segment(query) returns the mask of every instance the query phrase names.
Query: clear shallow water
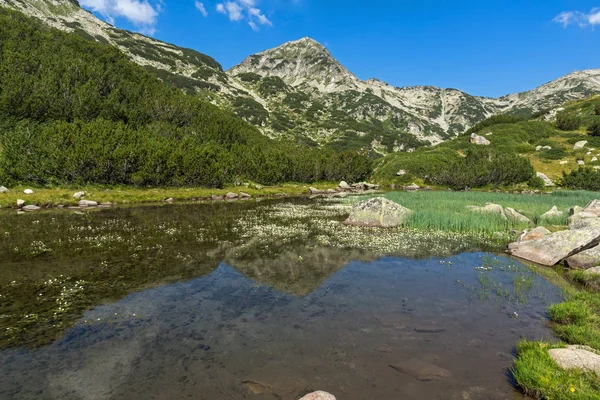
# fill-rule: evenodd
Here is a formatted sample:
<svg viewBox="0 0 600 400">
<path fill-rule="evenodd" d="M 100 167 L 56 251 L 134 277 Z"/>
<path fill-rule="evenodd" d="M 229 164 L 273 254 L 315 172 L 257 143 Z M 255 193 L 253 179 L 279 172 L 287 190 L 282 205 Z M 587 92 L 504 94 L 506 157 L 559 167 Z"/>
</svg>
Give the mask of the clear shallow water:
<svg viewBox="0 0 600 400">
<path fill-rule="evenodd" d="M 311 390 L 328 390 L 341 399 L 519 399 L 508 374 L 515 343 L 521 338 L 552 338 L 544 312 L 550 303 L 560 300 L 560 291 L 515 261 L 485 253 L 465 253 L 452 257 L 416 259 L 397 257 L 379 258 L 373 254 L 313 244 L 313 234 L 291 237 L 289 220 L 274 221 L 274 208 L 265 207 L 263 215 L 271 215 L 269 240 L 261 242 L 259 230 L 252 237 L 236 236 L 236 220 L 250 220 L 262 205 L 234 205 L 222 216 L 212 208 L 181 209 L 181 220 L 174 208 L 145 209 L 153 227 L 171 221 L 181 236 L 158 234 L 155 244 L 149 231 L 134 227 L 148 249 L 161 242 L 167 258 L 148 250 L 137 257 L 117 246 L 101 256 L 72 243 L 63 250 L 49 237 L 56 234 L 47 218 L 59 219 L 57 230 L 63 229 L 60 216 L 34 216 L 32 227 L 46 226 L 47 239 L 39 228 L 36 233 L 52 251 L 33 258 L 12 255 L 9 271 L 12 281 L 1 288 L 10 306 L 3 306 L 3 316 L 23 312 L 24 305 L 41 315 L 32 302 L 18 299 L 11 287 L 27 288 L 49 279 L 62 264 L 81 282 L 82 293 L 90 292 L 89 285 L 107 285 L 104 302 L 96 296 L 66 296 L 83 307 L 73 307 L 61 331 L 41 322 L 24 326 L 37 334 L 20 333 L 0 353 L 0 399 L 296 399 Z M 449 371 L 445 379 L 425 382 L 393 369 L 390 365 L 417 359 Z M 127 261 L 128 270 L 93 277 L 72 264 L 105 262 L 119 265 Z M 88 226 L 99 227 L 108 220 L 131 221 L 127 210 L 112 210 L 108 213 L 86 216 Z M 212 227 L 199 241 L 197 235 L 202 222 Z M 225 242 L 233 243 L 224 254 L 216 251 Z M 218 238 L 209 245 L 208 235 L 212 231 Z M 336 213 L 326 216 L 333 222 L 340 221 Z M 134 280 L 123 292 L 114 289 Z M 192 224 L 194 235 L 181 227 Z M 4 316 L 0 323 L 17 320 Z M 64 299 L 64 291 L 51 300 Z M 161 274 L 152 268 L 159 262 Z M 15 272 L 20 265 L 23 277 Z"/>
</svg>

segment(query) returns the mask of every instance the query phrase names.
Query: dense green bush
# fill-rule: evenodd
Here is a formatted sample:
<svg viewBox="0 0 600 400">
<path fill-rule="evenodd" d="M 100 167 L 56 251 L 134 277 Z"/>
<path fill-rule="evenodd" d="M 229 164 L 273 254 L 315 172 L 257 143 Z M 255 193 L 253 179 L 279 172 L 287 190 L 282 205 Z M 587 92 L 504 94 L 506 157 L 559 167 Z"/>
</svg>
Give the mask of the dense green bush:
<svg viewBox="0 0 600 400">
<path fill-rule="evenodd" d="M 561 130 L 566 131 L 571 131 L 579 129 L 581 122 L 581 118 L 578 116 L 566 113 L 558 113 L 556 119 L 556 127 Z"/>
<path fill-rule="evenodd" d="M 530 188 L 537 189 L 542 189 L 545 187 L 545 183 L 544 180 L 539 177 L 535 175 L 534 175 L 529 179 L 528 184 L 528 185 Z"/>
<path fill-rule="evenodd" d="M 519 122 L 527 121 L 529 119 L 523 116 L 509 115 L 494 115 L 478 123 L 471 128 L 465 132 L 465 135 L 473 133 L 478 133 L 483 129 L 494 125 L 503 124 L 509 124 Z"/>
<path fill-rule="evenodd" d="M 600 101 L 597 101 L 595 105 L 594 110 L 595 115 L 596 115 L 600 116 Z"/>
<path fill-rule="evenodd" d="M 596 137 L 600 136 L 600 119 L 595 119 L 588 128 L 588 134 L 592 136 L 596 136 Z"/>
<path fill-rule="evenodd" d="M 566 152 L 564 148 L 553 148 L 549 150 L 544 150 L 539 153 L 539 155 L 540 159 L 551 160 L 559 160 L 563 159 L 566 155 Z"/>
<path fill-rule="evenodd" d="M 2 184 L 28 183 L 41 185 L 93 183 L 150 186 L 200 185 L 218 187 L 242 178 L 270 185 L 286 181 L 346 180 L 351 181 L 365 179 L 371 171 L 371 160 L 355 152 L 336 153 L 330 150 L 313 149 L 287 142 L 268 139 L 246 122 L 232 114 L 165 84 L 144 69 L 131 62 L 117 49 L 49 28 L 21 14 L 0 8 L 0 166 Z M 266 109 L 242 99 L 235 110 L 251 118 L 266 119 Z"/>
<path fill-rule="evenodd" d="M 590 168 L 580 168 L 577 170 L 572 171 L 569 173 L 563 172 L 562 182 L 561 185 L 570 189 L 583 190 L 600 191 L 600 170 L 594 170 Z"/>
</svg>

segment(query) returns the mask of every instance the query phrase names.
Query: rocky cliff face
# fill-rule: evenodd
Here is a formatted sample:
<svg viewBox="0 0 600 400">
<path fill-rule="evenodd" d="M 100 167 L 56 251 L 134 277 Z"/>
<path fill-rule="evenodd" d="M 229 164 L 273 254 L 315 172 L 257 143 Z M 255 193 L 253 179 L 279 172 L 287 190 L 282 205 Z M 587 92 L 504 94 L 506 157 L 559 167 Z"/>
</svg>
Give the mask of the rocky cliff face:
<svg viewBox="0 0 600 400">
<path fill-rule="evenodd" d="M 510 95 L 495 99 L 472 96 L 459 90 L 430 87 L 394 87 L 376 79 L 361 81 L 334 58 L 324 46 L 307 37 L 251 56 L 225 73 L 219 63 L 209 56 L 190 49 L 185 49 L 138 34 L 114 28 L 81 8 L 76 0 L 0 0 L 0 6 L 10 7 L 42 20 L 51 26 L 118 47 L 133 60 L 169 83 L 202 96 L 221 107 L 228 108 L 258 127 L 266 134 L 273 137 L 286 137 L 316 145 L 330 145 L 340 150 L 361 148 L 381 154 L 396 151 L 408 151 L 426 143 L 438 143 L 461 133 L 478 122 L 492 115 L 501 113 L 522 114 L 557 108 L 567 101 L 586 97 L 600 92 L 600 69 L 572 73 L 528 92 Z"/>
</svg>

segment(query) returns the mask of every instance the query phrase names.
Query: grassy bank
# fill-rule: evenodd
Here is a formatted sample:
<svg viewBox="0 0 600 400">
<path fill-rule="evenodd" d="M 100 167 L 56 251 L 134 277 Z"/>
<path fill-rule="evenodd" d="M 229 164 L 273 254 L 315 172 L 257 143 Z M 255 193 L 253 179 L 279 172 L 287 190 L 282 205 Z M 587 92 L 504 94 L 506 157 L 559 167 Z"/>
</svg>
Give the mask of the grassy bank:
<svg viewBox="0 0 600 400">
<path fill-rule="evenodd" d="M 16 208 L 16 203 L 18 199 L 26 200 L 26 204 L 32 204 L 44 207 L 62 205 L 68 206 L 77 204 L 78 200 L 73 197 L 74 192 L 86 191 L 85 199 L 101 202 L 110 202 L 116 204 L 132 204 L 160 202 L 172 197 L 175 201 L 190 201 L 208 199 L 213 195 L 224 195 L 230 192 L 236 193 L 245 192 L 254 197 L 266 197 L 284 194 L 289 196 L 307 194 L 309 185 L 322 190 L 337 187 L 337 183 L 331 182 L 321 182 L 312 184 L 289 183 L 276 186 L 267 186 L 263 187 L 254 185 L 222 188 L 224 189 L 198 188 L 149 188 L 89 186 L 85 187 L 57 188 L 13 187 L 8 193 L 0 194 L 0 207 L 5 208 Z M 26 188 L 34 189 L 34 194 L 29 195 L 23 194 Z"/>
<path fill-rule="evenodd" d="M 415 229 L 494 234 L 498 232 L 506 232 L 512 229 L 522 229 L 527 228 L 529 224 L 515 223 L 505 220 L 500 215 L 482 214 L 470 211 L 466 206 L 482 206 L 489 202 L 499 204 L 505 207 L 511 207 L 531 219 L 534 223 L 548 227 L 567 225 L 568 211 L 573 206 L 584 206 L 592 200 L 599 197 L 598 193 L 582 191 L 557 191 L 551 194 L 537 195 L 527 195 L 484 192 L 458 192 L 439 191 L 435 192 L 393 192 L 386 194 L 386 197 L 414 211 L 414 213 L 407 222 L 407 226 Z M 564 212 L 562 217 L 543 221 L 540 216 L 550 210 L 554 205 Z"/>
</svg>

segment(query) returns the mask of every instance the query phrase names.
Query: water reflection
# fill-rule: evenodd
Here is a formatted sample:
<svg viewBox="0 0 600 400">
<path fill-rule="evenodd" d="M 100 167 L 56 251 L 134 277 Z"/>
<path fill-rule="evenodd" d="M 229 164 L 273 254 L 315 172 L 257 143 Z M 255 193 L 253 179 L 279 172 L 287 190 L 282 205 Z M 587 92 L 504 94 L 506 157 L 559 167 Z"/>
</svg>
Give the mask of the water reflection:
<svg viewBox="0 0 600 400">
<path fill-rule="evenodd" d="M 328 390 L 342 399 L 510 399 L 518 397 L 506 377 L 506 370 L 511 364 L 511 351 L 518 339 L 550 336 L 545 317 L 546 306 L 560 297 L 559 290 L 511 259 L 473 252 L 449 258 L 415 260 L 391 257 L 368 262 L 351 262 L 342 268 L 324 268 L 303 275 L 288 263 L 275 270 L 221 263 L 218 268 L 202 277 L 130 294 L 120 301 L 99 306 L 85 313 L 59 341 L 35 350 L 16 349 L 0 351 L 0 398 L 20 399 L 296 399 L 304 393 L 316 389 Z M 413 359 L 448 370 L 449 377 L 435 381 L 422 381 L 389 365 Z M 284 281 L 278 286 L 263 283 L 269 281 Z M 325 256 L 318 253 L 309 265 Z"/>
</svg>

